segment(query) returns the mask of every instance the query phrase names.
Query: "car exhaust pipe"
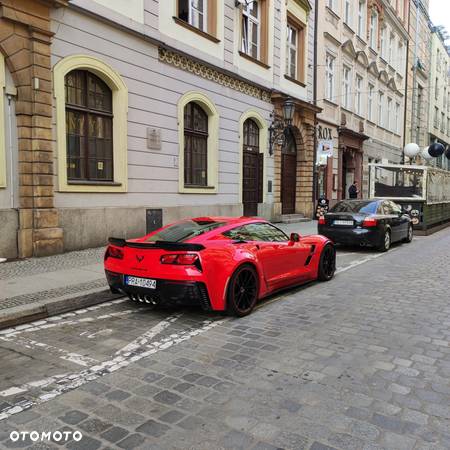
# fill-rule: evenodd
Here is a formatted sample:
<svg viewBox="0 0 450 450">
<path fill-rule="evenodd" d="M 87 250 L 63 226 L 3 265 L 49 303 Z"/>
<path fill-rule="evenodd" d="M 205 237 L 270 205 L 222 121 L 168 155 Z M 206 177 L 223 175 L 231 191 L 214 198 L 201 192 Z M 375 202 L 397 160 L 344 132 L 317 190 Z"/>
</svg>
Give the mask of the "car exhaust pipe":
<svg viewBox="0 0 450 450">
<path fill-rule="evenodd" d="M 144 303 L 144 298 L 140 296 L 142 295 L 138 294 L 137 296 L 138 300 L 140 303 Z"/>
</svg>

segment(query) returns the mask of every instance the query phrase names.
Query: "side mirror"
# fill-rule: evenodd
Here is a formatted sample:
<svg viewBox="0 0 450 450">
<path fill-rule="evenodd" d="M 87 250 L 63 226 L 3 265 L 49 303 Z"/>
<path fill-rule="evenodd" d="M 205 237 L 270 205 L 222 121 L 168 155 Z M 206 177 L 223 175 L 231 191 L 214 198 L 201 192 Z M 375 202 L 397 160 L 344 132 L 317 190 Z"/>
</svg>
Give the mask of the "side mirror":
<svg viewBox="0 0 450 450">
<path fill-rule="evenodd" d="M 292 232 L 290 235 L 290 241 L 295 242 L 299 242 L 300 240 L 300 235 L 298 233 Z"/>
</svg>

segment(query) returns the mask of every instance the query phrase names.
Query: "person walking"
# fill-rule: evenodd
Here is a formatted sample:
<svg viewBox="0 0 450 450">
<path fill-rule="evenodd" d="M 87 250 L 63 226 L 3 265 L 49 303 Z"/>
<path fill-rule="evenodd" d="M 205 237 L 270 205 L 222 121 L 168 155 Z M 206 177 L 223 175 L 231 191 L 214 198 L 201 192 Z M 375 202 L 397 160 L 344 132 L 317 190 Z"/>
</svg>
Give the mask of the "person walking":
<svg viewBox="0 0 450 450">
<path fill-rule="evenodd" d="M 350 200 L 351 199 L 355 199 L 358 198 L 359 190 L 357 181 L 354 181 L 352 185 L 350 186 L 348 191 Z"/>
</svg>

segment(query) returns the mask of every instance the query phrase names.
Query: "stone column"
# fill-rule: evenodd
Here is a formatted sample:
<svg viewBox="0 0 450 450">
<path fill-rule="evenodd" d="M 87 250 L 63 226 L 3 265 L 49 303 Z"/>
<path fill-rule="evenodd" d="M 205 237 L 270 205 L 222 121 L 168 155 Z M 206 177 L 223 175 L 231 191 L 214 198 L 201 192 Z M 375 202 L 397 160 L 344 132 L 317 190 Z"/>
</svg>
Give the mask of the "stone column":
<svg viewBox="0 0 450 450">
<path fill-rule="evenodd" d="M 50 7 L 64 5 L 61 0 L 44 2 L 33 0 L 0 0 L 0 47 L 17 89 L 16 107 L 18 144 L 19 217 L 18 248 L 20 257 L 43 256 L 63 252 L 63 232 L 59 225 L 58 211 L 54 207 L 52 119 L 52 76 L 50 58 L 50 49 L 52 34 L 50 30 Z"/>
</svg>

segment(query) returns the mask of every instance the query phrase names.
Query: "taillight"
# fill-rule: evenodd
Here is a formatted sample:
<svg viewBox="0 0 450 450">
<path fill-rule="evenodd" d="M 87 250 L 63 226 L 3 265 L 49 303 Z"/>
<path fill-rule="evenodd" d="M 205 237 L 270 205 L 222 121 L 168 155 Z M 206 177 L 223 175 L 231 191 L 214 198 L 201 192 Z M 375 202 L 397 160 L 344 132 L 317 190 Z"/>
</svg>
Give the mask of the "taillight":
<svg viewBox="0 0 450 450">
<path fill-rule="evenodd" d="M 172 254 L 162 255 L 160 259 L 161 263 L 164 264 L 187 265 L 196 265 L 196 264 L 199 260 L 198 256 L 199 255 L 186 253 L 187 254 Z"/>
<path fill-rule="evenodd" d="M 377 225 L 377 219 L 373 218 L 365 218 L 362 225 L 364 226 L 362 227 L 376 227 Z"/>
<path fill-rule="evenodd" d="M 318 220 L 318 224 L 321 225 L 325 225 L 326 223 L 325 217 L 324 216 L 320 216 Z"/>
<path fill-rule="evenodd" d="M 109 257 L 112 258 L 119 259 L 123 259 L 124 255 L 123 250 L 119 248 L 110 246 L 108 246 L 107 251 L 106 249 L 104 260 L 106 261 Z"/>
</svg>

